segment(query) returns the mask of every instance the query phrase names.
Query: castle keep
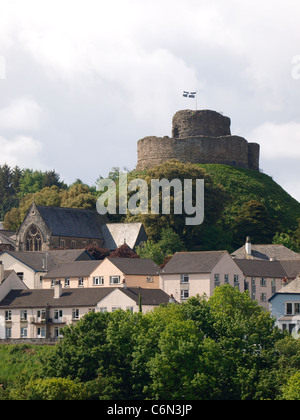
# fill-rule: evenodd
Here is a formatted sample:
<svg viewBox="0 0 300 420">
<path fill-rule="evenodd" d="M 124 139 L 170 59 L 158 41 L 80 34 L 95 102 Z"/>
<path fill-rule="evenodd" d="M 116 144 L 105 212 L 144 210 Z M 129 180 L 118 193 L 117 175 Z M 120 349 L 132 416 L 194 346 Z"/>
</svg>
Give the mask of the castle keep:
<svg viewBox="0 0 300 420">
<path fill-rule="evenodd" d="M 177 111 L 173 118 L 172 133 L 172 138 L 167 136 L 163 137 L 150 136 L 139 140 L 137 148 L 138 155 L 137 170 L 143 170 L 172 159 L 176 159 L 185 163 L 220 164 L 235 166 L 248 169 L 259 170 L 259 160 L 260 146 L 256 143 L 249 143 L 245 138 L 230 134 L 231 119 L 216 112 L 209 110 L 201 110 L 197 111 L 187 110 Z"/>
</svg>

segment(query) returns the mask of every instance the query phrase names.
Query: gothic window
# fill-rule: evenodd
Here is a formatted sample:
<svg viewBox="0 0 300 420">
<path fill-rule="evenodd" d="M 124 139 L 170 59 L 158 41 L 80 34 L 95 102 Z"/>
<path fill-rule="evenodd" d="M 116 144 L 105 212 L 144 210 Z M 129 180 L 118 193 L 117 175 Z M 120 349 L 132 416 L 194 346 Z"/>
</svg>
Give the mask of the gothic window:
<svg viewBox="0 0 300 420">
<path fill-rule="evenodd" d="M 27 233 L 25 242 L 26 244 L 26 251 L 41 251 L 42 245 L 42 236 L 40 231 L 35 225 L 31 225 Z"/>
</svg>

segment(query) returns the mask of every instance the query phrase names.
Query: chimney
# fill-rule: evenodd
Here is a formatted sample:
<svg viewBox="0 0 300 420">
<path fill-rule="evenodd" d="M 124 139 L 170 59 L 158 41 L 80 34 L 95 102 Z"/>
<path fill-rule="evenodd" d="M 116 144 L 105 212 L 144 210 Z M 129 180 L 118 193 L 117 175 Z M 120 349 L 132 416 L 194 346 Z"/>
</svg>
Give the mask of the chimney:
<svg viewBox="0 0 300 420">
<path fill-rule="evenodd" d="M 248 256 L 252 255 L 251 245 L 251 241 L 249 236 L 247 236 L 246 241 L 245 247 L 246 251 L 246 255 L 250 255 Z"/>
<path fill-rule="evenodd" d="M 62 293 L 62 288 L 61 281 L 56 281 L 54 285 L 54 298 L 57 299 L 61 297 Z"/>
<path fill-rule="evenodd" d="M 2 263 L 2 261 L 0 261 L 0 283 L 1 285 L 4 280 L 4 267 Z"/>
</svg>

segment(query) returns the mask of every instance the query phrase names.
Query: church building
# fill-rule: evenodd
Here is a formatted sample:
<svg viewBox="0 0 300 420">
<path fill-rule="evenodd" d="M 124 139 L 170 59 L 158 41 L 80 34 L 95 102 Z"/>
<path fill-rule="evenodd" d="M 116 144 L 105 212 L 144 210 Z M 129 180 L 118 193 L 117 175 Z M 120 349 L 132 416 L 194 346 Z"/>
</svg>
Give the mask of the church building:
<svg viewBox="0 0 300 420">
<path fill-rule="evenodd" d="M 95 210 L 40 206 L 33 203 L 26 216 L 16 235 L 16 251 L 46 251 L 54 249 L 81 249 L 86 248 L 90 244 L 111 250 L 113 250 L 126 243 L 132 250 L 142 242 L 148 240 L 142 223 L 132 223 L 116 224 L 108 223 L 107 218 L 101 215 Z"/>
</svg>

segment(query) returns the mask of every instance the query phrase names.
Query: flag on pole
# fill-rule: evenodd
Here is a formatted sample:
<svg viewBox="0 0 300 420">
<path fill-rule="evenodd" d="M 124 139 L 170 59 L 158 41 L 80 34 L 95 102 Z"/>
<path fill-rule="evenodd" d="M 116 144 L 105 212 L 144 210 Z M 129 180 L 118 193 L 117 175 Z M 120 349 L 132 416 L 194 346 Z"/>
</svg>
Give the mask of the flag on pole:
<svg viewBox="0 0 300 420">
<path fill-rule="evenodd" d="M 183 96 L 189 98 L 195 98 L 197 93 L 198 92 L 191 92 L 183 91 Z"/>
</svg>

